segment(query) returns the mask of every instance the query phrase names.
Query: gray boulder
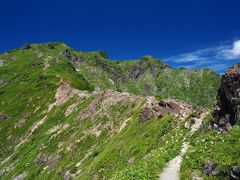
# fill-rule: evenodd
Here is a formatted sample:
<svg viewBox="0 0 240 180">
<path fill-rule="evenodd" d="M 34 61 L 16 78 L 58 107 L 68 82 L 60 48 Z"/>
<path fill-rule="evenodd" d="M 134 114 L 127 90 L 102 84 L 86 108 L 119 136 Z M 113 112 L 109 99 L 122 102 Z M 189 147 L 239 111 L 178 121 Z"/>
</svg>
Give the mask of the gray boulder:
<svg viewBox="0 0 240 180">
<path fill-rule="evenodd" d="M 205 175 L 212 176 L 214 176 L 218 174 L 219 172 L 218 167 L 217 169 L 216 163 L 215 165 L 212 161 L 208 160 L 205 165 L 203 170 Z"/>
<path fill-rule="evenodd" d="M 0 121 L 3 121 L 7 119 L 7 115 L 5 115 L 1 113 L 0 114 Z"/>
<path fill-rule="evenodd" d="M 230 179 L 233 180 L 240 180 L 240 166 L 234 166 L 231 168 L 230 175 Z"/>
</svg>

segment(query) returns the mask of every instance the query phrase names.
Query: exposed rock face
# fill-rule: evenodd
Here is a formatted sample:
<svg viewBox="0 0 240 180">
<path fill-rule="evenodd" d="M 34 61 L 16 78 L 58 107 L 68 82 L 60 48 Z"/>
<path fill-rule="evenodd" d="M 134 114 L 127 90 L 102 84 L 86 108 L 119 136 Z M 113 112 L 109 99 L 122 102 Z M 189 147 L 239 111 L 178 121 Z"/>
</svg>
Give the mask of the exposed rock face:
<svg viewBox="0 0 240 180">
<path fill-rule="evenodd" d="M 62 54 L 64 57 L 72 61 L 77 62 L 81 62 L 84 60 L 80 58 L 73 53 L 72 50 L 68 49 L 67 49 L 63 51 Z"/>
<path fill-rule="evenodd" d="M 132 70 L 131 68 L 129 72 L 131 79 L 136 80 L 138 80 L 143 74 L 144 76 L 145 71 L 145 67 L 144 64 L 145 66 L 145 61 L 140 60 L 140 61 L 137 62 L 135 66 L 133 66 Z"/>
<path fill-rule="evenodd" d="M 110 113 L 109 111 L 111 106 L 113 106 L 120 102 L 130 105 L 132 103 L 136 103 L 139 101 L 141 101 L 145 99 L 143 98 L 139 98 L 136 96 L 126 92 L 119 92 L 108 90 L 106 91 L 97 93 L 99 94 L 99 97 L 92 102 L 88 107 L 79 113 L 79 118 L 82 120 L 93 117 L 101 117 L 106 116 Z"/>
<path fill-rule="evenodd" d="M 228 130 L 240 120 L 240 63 L 238 63 L 232 67 L 222 76 L 221 85 L 221 86 L 218 91 L 217 102 L 216 108 L 215 109 L 213 113 L 214 120 L 213 121 L 213 125 L 219 127 L 220 131 L 224 131 Z"/>
<path fill-rule="evenodd" d="M 130 78 L 134 80 L 138 80 L 139 78 L 145 74 L 145 72 L 148 68 L 150 69 L 150 73 L 153 75 L 155 75 L 157 70 L 159 67 L 156 67 L 156 64 L 153 63 L 153 57 L 149 56 L 145 56 L 141 58 L 129 71 Z M 160 68 L 165 68 L 169 66 L 165 64 L 164 64 L 159 61 L 159 62 L 156 63 L 160 66 Z"/>
<path fill-rule="evenodd" d="M 143 122 L 156 118 L 160 118 L 164 116 L 169 113 L 172 114 L 180 115 L 182 117 L 187 117 L 190 113 L 192 111 L 192 107 L 189 105 L 180 101 L 175 100 L 171 99 L 165 100 L 159 102 L 154 98 L 156 97 L 148 97 L 147 101 L 144 107 L 139 114 L 139 122 Z"/>
<path fill-rule="evenodd" d="M 151 119 L 153 115 L 153 114 L 150 108 L 146 107 L 143 109 L 142 110 L 139 115 L 139 120 L 140 122 L 144 122 Z"/>
<path fill-rule="evenodd" d="M 110 77 L 119 83 L 121 83 L 125 81 L 125 78 L 123 74 L 124 74 L 121 68 L 113 66 L 112 66 L 105 60 L 100 58 L 96 60 L 96 65 L 101 68 L 108 73 L 109 73 Z"/>
<path fill-rule="evenodd" d="M 63 51 L 62 54 L 62 55 L 70 60 L 75 60 L 75 58 L 72 53 L 70 49 L 67 49 Z"/>
</svg>

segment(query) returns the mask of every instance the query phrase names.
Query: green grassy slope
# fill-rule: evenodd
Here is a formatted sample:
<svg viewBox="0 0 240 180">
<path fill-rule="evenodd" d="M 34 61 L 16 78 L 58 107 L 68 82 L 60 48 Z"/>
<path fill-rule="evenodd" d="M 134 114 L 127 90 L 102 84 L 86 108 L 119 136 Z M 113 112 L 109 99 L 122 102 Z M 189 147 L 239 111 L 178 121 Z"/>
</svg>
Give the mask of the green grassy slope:
<svg viewBox="0 0 240 180">
<path fill-rule="evenodd" d="M 192 175 L 200 177 L 199 176 L 205 179 L 230 179 L 230 171 L 232 166 L 238 166 L 240 163 L 240 129 L 239 125 L 234 126 L 228 133 L 222 134 L 218 132 L 210 130 L 206 130 L 209 124 L 208 124 L 212 117 L 209 114 L 205 119 L 205 121 L 202 129 L 198 130 L 192 137 L 190 143 L 191 141 L 191 146 L 185 155 L 182 163 L 181 170 L 181 179 L 192 179 Z M 214 163 L 217 167 L 218 171 L 217 175 L 212 176 L 208 176 L 204 174 L 204 167 L 208 160 Z"/>
<path fill-rule="evenodd" d="M 9 121 L 1 121 L 1 135 L 2 139 L 1 144 L 1 153 L 10 151 L 6 147 L 7 143 L 6 141 L 8 137 L 12 146 L 13 146 L 21 134 L 26 132 L 28 126 L 30 126 L 38 118 L 42 116 L 38 113 L 46 109 L 46 105 L 54 101 L 54 97 L 56 89 L 59 85 L 60 80 L 66 81 L 74 87 L 83 90 L 93 90 L 92 86 L 84 79 L 83 75 L 74 71 L 71 64 L 61 57 L 53 57 L 54 52 L 52 52 L 46 48 L 44 48 L 40 51 L 41 46 L 37 45 L 32 45 L 32 49 L 26 51 L 21 49 L 9 52 L 1 55 L 0 58 L 5 60 L 3 66 L 0 71 L 0 79 L 4 82 L 1 86 L 0 101 L 0 113 L 4 114 L 9 117 Z M 29 119 L 21 129 L 13 128 L 19 119 Z M 48 60 L 49 68 L 45 69 L 46 60 L 51 53 L 51 58 L 56 58 L 56 62 Z M 61 44 L 64 48 L 65 45 Z"/>
<path fill-rule="evenodd" d="M 215 102 L 215 96 L 219 86 L 220 80 L 219 75 L 215 73 L 209 69 L 196 69 L 191 71 L 186 69 L 170 70 L 166 69 L 165 72 L 164 70 L 156 81 L 157 86 L 159 90 L 158 94 L 164 98 L 171 97 L 194 103 L 200 105 L 211 107 Z"/>
<path fill-rule="evenodd" d="M 147 97 L 142 95 L 152 95 L 162 98 L 173 97 L 206 106 L 210 106 L 214 103 L 216 89 L 219 81 L 219 75 L 209 70 L 190 71 L 186 70 L 174 70 L 158 60 L 148 56 L 136 61 L 110 61 L 104 51 L 90 52 L 77 52 L 63 43 L 46 43 L 42 44 L 34 44 L 26 49 L 21 48 L 0 54 L 0 60 L 4 61 L 0 69 L 0 134 L 1 138 L 0 149 L 0 179 L 10 179 L 24 172 L 28 173 L 26 179 L 63 179 L 68 173 L 80 179 L 104 178 L 127 179 L 132 178 L 155 179 L 160 171 L 168 161 L 178 154 L 185 134 L 188 130 L 183 128 L 184 120 L 180 123 L 178 119 L 170 115 L 143 123 L 139 123 L 138 115 Z"/>
</svg>

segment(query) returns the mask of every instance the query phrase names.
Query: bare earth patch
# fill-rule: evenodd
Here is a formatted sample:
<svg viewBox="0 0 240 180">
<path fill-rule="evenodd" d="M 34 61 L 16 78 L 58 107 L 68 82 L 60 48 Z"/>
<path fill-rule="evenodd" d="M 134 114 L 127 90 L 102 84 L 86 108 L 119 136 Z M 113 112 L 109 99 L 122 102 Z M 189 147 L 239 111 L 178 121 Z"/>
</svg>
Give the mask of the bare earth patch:
<svg viewBox="0 0 240 180">
<path fill-rule="evenodd" d="M 84 92 L 74 89 L 72 89 L 70 85 L 64 82 L 64 83 L 61 84 L 57 90 L 55 96 L 55 102 L 49 105 L 44 117 L 38 121 L 36 122 L 30 127 L 29 132 L 28 134 L 22 137 L 18 145 L 14 147 L 15 151 L 19 148 L 19 146 L 28 141 L 30 137 L 37 128 L 43 124 L 46 120 L 48 114 L 52 109 L 54 106 L 58 106 L 68 101 L 71 97 L 75 96 L 75 95 L 80 97 L 87 96 L 87 93 L 83 91 Z M 61 129 L 62 132 L 65 129 Z"/>
</svg>

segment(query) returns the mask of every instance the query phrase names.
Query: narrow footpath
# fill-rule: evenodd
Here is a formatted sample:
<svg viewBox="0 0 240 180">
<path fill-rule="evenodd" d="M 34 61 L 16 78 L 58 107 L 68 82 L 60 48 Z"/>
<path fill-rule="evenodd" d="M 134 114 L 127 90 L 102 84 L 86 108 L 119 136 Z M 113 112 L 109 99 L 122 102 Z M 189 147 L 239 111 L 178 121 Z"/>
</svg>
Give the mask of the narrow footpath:
<svg viewBox="0 0 240 180">
<path fill-rule="evenodd" d="M 179 180 L 180 165 L 181 165 L 183 155 L 185 154 L 188 148 L 188 142 L 184 142 L 181 149 L 180 154 L 170 161 L 160 174 L 159 179 L 160 180 Z M 205 112 L 203 112 L 200 117 L 201 118 L 194 118 L 195 122 L 192 126 L 191 128 L 190 135 L 191 135 L 197 130 L 198 130 L 204 118 L 207 113 Z"/>
</svg>

